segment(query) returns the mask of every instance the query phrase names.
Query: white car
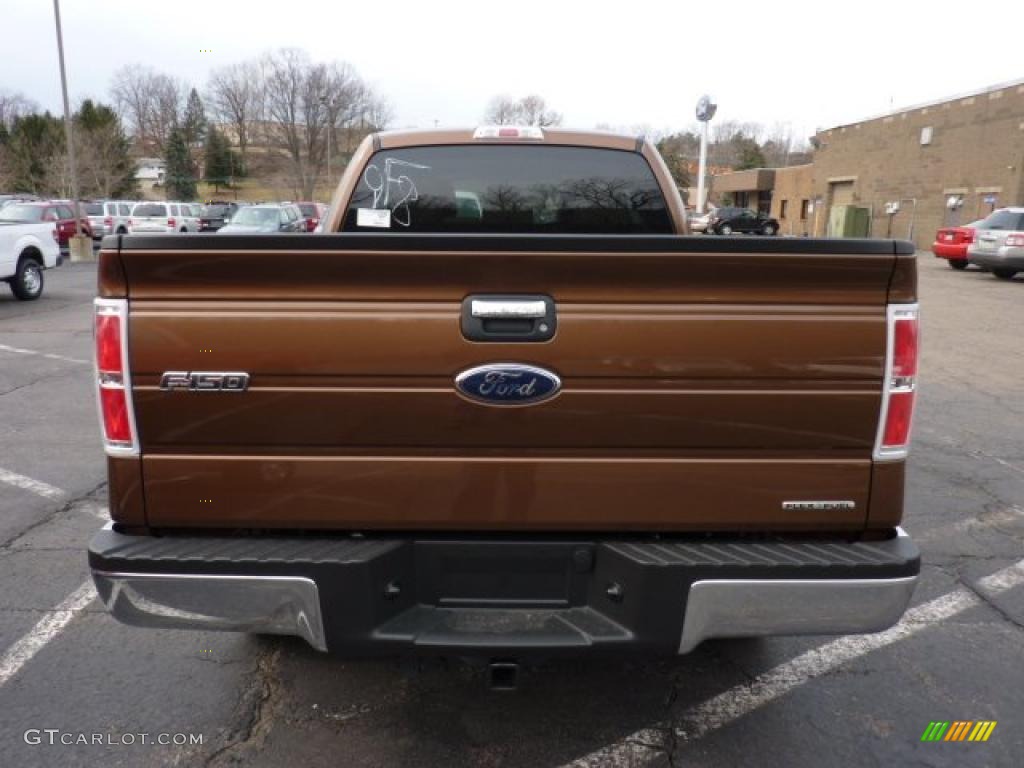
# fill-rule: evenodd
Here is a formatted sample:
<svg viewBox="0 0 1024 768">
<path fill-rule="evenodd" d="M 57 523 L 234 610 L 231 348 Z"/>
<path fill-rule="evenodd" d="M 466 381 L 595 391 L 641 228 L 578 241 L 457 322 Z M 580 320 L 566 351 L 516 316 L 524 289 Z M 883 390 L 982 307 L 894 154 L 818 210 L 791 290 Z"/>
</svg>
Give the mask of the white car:
<svg viewBox="0 0 1024 768">
<path fill-rule="evenodd" d="M 15 297 L 20 300 L 35 300 L 42 294 L 44 282 L 43 271 L 57 266 L 59 255 L 58 237 L 55 222 L 17 223 L 3 220 L 3 213 L 0 209 L 0 279 L 8 282 Z"/>
<path fill-rule="evenodd" d="M 172 233 L 197 232 L 199 228 L 199 218 L 193 213 L 192 204 L 175 202 L 140 202 L 133 207 L 129 223 L 129 230 L 130 234 Z"/>
</svg>

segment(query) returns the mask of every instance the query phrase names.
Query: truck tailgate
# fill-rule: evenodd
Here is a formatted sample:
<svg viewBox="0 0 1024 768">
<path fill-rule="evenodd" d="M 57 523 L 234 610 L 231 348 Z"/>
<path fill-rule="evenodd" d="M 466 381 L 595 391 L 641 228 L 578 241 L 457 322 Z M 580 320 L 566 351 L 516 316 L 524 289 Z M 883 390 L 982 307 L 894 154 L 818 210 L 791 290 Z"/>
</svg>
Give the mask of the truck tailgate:
<svg viewBox="0 0 1024 768">
<path fill-rule="evenodd" d="M 584 236 L 463 236 L 341 235 L 252 237 L 191 235 L 123 238 L 118 260 L 128 286 L 130 365 L 148 523 L 155 526 L 438 530 L 852 530 L 864 528 L 886 345 L 885 305 L 905 245 L 886 241 Z M 463 299 L 471 294 L 551 296 L 557 308 L 557 332 L 548 343 L 469 342 L 459 326 Z M 551 370 L 563 381 L 558 397 L 528 407 L 502 408 L 473 402 L 457 394 L 453 379 L 468 368 L 494 362 L 526 363 Z M 247 372 L 251 383 L 245 392 L 163 391 L 158 384 L 166 371 Z M 783 501 L 841 500 L 851 505 L 783 510 Z"/>
</svg>

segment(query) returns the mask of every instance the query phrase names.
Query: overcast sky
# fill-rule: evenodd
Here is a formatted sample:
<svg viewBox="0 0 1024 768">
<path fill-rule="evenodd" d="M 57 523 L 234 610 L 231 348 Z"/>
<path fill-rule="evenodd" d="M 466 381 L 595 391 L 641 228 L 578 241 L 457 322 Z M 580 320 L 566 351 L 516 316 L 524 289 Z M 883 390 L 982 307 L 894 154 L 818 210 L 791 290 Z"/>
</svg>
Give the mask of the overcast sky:
<svg viewBox="0 0 1024 768">
<path fill-rule="evenodd" d="M 865 0 L 839 6 L 829 1 L 635 2 L 500 0 L 401 0 L 346 2 L 330 0 L 61 0 L 69 81 L 73 102 L 87 96 L 105 98 L 112 73 L 121 65 L 142 62 L 203 88 L 208 70 L 284 46 L 304 47 L 314 58 L 345 60 L 394 105 L 397 127 L 477 124 L 492 95 L 539 93 L 574 127 L 645 125 L 657 131 L 684 128 L 692 123 L 694 105 L 701 93 L 710 92 L 719 103 L 719 118 L 765 123 L 790 122 L 801 135 L 905 106 L 1024 77 L 1024 60 L 1018 40 L 1024 15 L 1020 0 L 986 2 L 981 16 L 972 20 L 970 7 L 952 4 Z M 21 91 L 47 109 L 60 110 L 59 76 L 51 0 L 0 0 L 0 90 Z"/>
</svg>

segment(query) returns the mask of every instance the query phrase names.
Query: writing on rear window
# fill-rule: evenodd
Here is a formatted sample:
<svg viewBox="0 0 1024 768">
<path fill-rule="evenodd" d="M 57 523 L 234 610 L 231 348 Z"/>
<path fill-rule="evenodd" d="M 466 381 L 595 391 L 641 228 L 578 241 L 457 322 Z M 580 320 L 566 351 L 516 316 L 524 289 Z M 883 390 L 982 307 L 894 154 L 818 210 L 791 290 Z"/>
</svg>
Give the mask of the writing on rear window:
<svg viewBox="0 0 1024 768">
<path fill-rule="evenodd" d="M 663 194 L 647 161 L 636 152 L 582 147 L 490 144 L 486 145 L 433 146 L 379 151 L 370 159 L 349 204 L 343 227 L 344 231 L 365 231 L 384 228 L 367 210 L 390 210 L 390 224 L 405 231 L 431 233 L 670 234 L 672 227 Z"/>
</svg>

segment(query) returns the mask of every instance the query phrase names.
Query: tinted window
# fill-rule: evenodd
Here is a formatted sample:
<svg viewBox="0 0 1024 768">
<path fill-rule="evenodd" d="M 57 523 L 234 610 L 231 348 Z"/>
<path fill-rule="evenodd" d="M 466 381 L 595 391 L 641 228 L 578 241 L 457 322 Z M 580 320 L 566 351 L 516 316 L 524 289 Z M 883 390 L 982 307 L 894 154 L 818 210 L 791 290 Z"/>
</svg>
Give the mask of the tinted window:
<svg viewBox="0 0 1024 768">
<path fill-rule="evenodd" d="M 228 210 L 228 207 L 224 205 L 210 205 L 202 207 L 201 216 L 209 218 L 218 218 L 223 217 Z"/>
<path fill-rule="evenodd" d="M 672 227 L 664 199 L 648 163 L 636 152 L 590 148 L 492 144 L 409 148 L 380 151 L 370 158 L 345 216 L 344 231 L 534 233 L 671 233 Z M 359 226 L 358 209 L 390 209 L 390 227 Z M 388 219 L 363 214 L 363 223 L 388 223 Z"/>
<path fill-rule="evenodd" d="M 64 206 L 58 206 L 57 209 L 58 216 L 62 219 L 74 219 L 74 215 L 73 211 L 70 207 Z"/>
<path fill-rule="evenodd" d="M 118 210 L 119 214 L 123 216 L 130 215 L 131 211 L 131 206 L 127 204 L 118 204 Z"/>
<path fill-rule="evenodd" d="M 163 217 L 167 216 L 167 210 L 165 205 L 159 204 L 137 204 L 131 214 L 136 217 Z"/>
<path fill-rule="evenodd" d="M 84 215 L 99 216 L 103 215 L 104 211 L 103 205 L 98 203 L 88 203 L 81 206 Z"/>
<path fill-rule="evenodd" d="M 310 203 L 302 203 L 297 206 L 304 217 L 317 217 L 317 205 Z"/>
<path fill-rule="evenodd" d="M 994 212 L 977 226 L 981 229 L 1008 230 L 1017 230 L 1024 229 L 1024 213 L 1019 213 L 1007 210 L 1000 210 Z"/>
<path fill-rule="evenodd" d="M 300 215 L 297 207 L 293 206 L 286 209 L 288 219 L 293 222 L 298 220 L 300 217 Z"/>
</svg>

